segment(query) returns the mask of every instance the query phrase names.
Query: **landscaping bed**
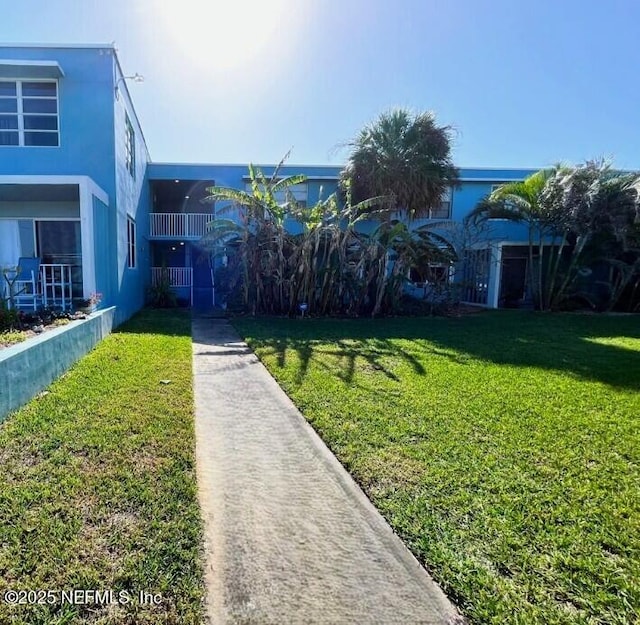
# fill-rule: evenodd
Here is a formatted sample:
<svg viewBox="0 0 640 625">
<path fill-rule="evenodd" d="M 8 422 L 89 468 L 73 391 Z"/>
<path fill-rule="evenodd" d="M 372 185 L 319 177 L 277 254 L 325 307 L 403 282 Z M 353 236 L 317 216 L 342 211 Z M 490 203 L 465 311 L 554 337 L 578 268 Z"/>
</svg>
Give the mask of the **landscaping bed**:
<svg viewBox="0 0 640 625">
<path fill-rule="evenodd" d="M 200 518 L 196 495 L 191 364 L 190 317 L 180 312 L 144 311 L 107 338 L 43 394 L 9 417 L 0 428 L 0 598 L 9 590 L 64 590 L 75 589 L 112 590 L 116 597 L 130 596 L 130 602 L 61 604 L 59 594 L 51 604 L 11 606 L 0 600 L 0 623 L 90 623 L 102 624 L 201 623 L 203 595 Z M 140 591 L 161 597 L 159 603 L 140 603 Z"/>
<path fill-rule="evenodd" d="M 68 324 L 72 321 L 86 319 L 87 315 L 83 312 L 68 312 L 60 310 L 46 309 L 29 313 L 12 311 L 0 306 L 0 349 L 6 348 L 51 330 Z"/>
<path fill-rule="evenodd" d="M 397 532 L 473 623 L 634 623 L 640 607 L 640 327 L 637 316 L 603 316 L 500 311 L 457 318 L 403 318 L 372 320 L 299 320 L 238 318 L 233 323 Z"/>
</svg>

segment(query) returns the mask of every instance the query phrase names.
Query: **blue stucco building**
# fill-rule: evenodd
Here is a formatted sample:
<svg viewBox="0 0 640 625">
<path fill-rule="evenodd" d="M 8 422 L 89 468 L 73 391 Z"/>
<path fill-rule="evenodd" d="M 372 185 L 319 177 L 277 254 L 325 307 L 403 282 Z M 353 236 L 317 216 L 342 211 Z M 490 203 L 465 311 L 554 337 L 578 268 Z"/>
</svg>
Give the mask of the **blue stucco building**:
<svg viewBox="0 0 640 625">
<path fill-rule="evenodd" d="M 16 266 L 20 258 L 35 257 L 41 260 L 39 293 L 43 303 L 67 306 L 98 291 L 102 296 L 101 306 L 116 306 L 116 323 L 122 322 L 144 305 L 146 291 L 165 266 L 176 291 L 185 302 L 196 307 L 214 306 L 216 299 L 209 257 L 197 244 L 212 217 L 212 206 L 201 201 L 211 184 L 244 189 L 248 180 L 248 165 L 153 163 L 150 157 L 140 121 L 136 113 L 113 45 L 73 46 L 0 45 L 0 267 Z M 468 258 L 473 275 L 467 301 L 495 308 L 502 303 L 506 283 L 524 289 L 526 232 L 511 224 L 495 222 L 485 236 L 474 244 L 473 258 Z M 460 188 L 453 189 L 433 218 L 459 223 L 496 184 L 525 178 L 532 170 L 462 168 Z M 289 166 L 282 170 L 283 175 L 304 173 L 308 180 L 294 189 L 297 200 L 309 205 L 335 191 L 340 168 L 332 166 Z M 267 174 L 274 166 L 262 167 Z"/>
</svg>

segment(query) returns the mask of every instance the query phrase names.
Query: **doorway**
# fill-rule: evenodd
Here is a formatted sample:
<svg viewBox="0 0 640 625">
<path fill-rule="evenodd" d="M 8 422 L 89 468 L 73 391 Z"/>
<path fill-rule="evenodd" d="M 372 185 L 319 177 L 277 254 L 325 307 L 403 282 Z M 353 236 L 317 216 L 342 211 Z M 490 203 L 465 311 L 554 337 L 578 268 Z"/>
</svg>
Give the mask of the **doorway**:
<svg viewBox="0 0 640 625">
<path fill-rule="evenodd" d="M 191 253 L 193 276 L 193 308 L 199 310 L 208 310 L 214 308 L 214 291 L 213 272 L 211 262 L 211 257 L 208 251 L 202 250 L 194 246 Z"/>
</svg>

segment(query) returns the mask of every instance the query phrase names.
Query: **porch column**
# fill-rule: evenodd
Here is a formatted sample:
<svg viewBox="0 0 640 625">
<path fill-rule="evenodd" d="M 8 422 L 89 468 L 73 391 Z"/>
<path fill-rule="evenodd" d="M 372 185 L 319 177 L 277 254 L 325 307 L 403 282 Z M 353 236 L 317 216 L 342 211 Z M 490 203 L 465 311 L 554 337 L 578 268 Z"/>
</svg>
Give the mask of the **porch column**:
<svg viewBox="0 0 640 625">
<path fill-rule="evenodd" d="M 501 277 L 502 243 L 491 244 L 490 252 L 488 287 L 487 306 L 490 308 L 498 308 L 499 302 L 500 285 Z"/>
</svg>

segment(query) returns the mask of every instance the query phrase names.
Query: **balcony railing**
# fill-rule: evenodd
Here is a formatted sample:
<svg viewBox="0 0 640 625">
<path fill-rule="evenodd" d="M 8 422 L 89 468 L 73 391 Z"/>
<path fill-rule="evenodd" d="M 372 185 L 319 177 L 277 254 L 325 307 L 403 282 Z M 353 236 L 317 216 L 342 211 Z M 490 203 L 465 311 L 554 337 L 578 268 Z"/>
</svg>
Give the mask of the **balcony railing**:
<svg viewBox="0 0 640 625">
<path fill-rule="evenodd" d="M 31 282 L 21 281 L 17 289 L 11 287 L 10 282 L 15 278 L 17 271 L 16 265 L 0 268 L 9 272 L 3 278 L 0 272 L 0 297 L 12 301 L 17 308 L 35 310 L 39 307 L 60 307 L 65 311 L 72 307 L 74 297 L 80 297 L 83 293 L 75 293 L 73 285 L 73 273 L 74 266 L 61 263 L 41 263 L 39 275 Z"/>
<path fill-rule="evenodd" d="M 189 267 L 151 267 L 152 273 L 151 277 L 153 286 L 156 286 L 164 279 L 168 280 L 170 288 L 188 288 L 190 291 L 190 296 L 191 304 L 193 304 L 193 270 Z"/>
<path fill-rule="evenodd" d="M 41 264 L 41 283 L 43 304 L 45 307 L 52 306 L 60 306 L 65 310 L 71 307 L 74 294 L 72 280 L 72 266 L 67 264 Z"/>
<path fill-rule="evenodd" d="M 202 213 L 150 213 L 150 227 L 149 234 L 150 238 L 161 239 L 198 239 L 202 237 L 206 230 L 206 224 L 210 222 L 213 218 L 212 214 Z"/>
</svg>

